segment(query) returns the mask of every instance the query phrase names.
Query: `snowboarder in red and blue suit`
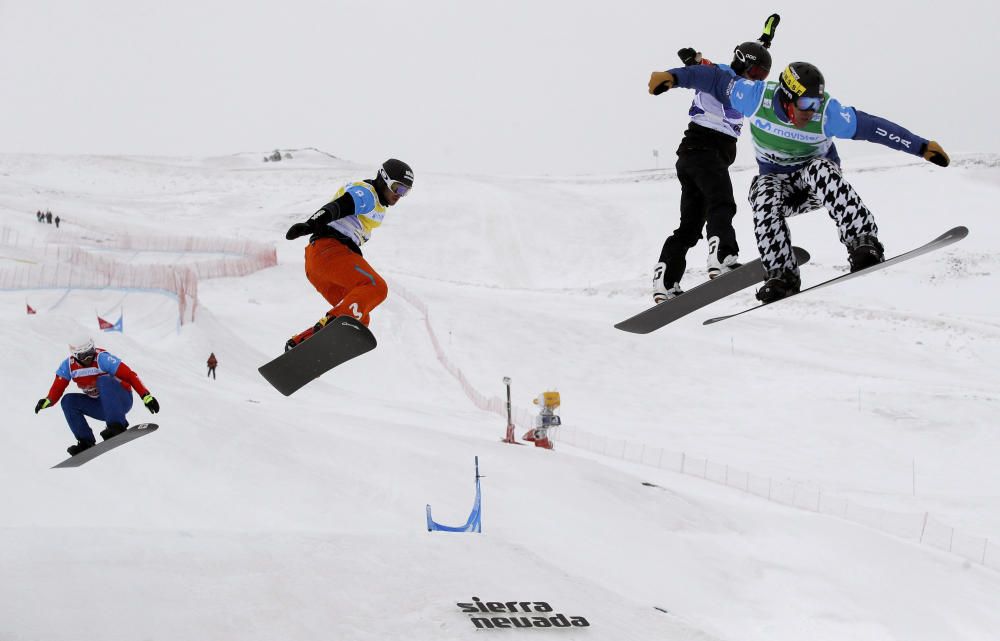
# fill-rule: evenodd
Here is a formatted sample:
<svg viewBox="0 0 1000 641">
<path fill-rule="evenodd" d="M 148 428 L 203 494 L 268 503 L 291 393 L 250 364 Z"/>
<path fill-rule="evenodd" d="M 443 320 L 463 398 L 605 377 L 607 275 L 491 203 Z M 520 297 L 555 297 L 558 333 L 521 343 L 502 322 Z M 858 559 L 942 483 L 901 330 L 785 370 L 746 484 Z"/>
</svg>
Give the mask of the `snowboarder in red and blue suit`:
<svg viewBox="0 0 1000 641">
<path fill-rule="evenodd" d="M 61 400 L 61 407 L 71 430 L 78 442 L 66 449 L 73 456 L 95 445 L 97 440 L 85 417 L 89 417 L 104 421 L 107 427 L 100 432 L 102 439 L 107 440 L 125 431 L 128 425 L 126 417 L 133 405 L 132 390 L 136 391 L 149 411 L 154 414 L 159 411 L 159 404 L 132 369 L 111 353 L 95 346 L 92 338 L 86 337 L 70 344 L 70 357 L 63 361 L 57 370 L 55 379 L 47 395 L 38 401 L 35 407 L 35 414 Z M 83 392 L 62 395 L 71 381 L 76 382 Z"/>
</svg>

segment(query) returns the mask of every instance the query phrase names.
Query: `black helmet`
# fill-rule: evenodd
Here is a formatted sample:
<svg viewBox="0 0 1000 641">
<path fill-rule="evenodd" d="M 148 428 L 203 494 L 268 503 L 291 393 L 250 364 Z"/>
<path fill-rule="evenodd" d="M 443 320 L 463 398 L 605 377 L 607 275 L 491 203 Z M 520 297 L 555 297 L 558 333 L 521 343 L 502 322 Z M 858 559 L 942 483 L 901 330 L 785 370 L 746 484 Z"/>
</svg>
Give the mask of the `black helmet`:
<svg viewBox="0 0 1000 641">
<path fill-rule="evenodd" d="M 387 188 L 401 196 L 406 194 L 412 188 L 414 177 L 413 172 L 408 164 L 397 159 L 389 159 L 383 163 L 378 173 L 377 177 Z"/>
<path fill-rule="evenodd" d="M 734 50 L 734 57 L 730 66 L 737 75 L 748 77 L 753 80 L 762 80 L 766 79 L 772 64 L 770 53 L 759 41 L 748 41 L 737 46 Z"/>
<path fill-rule="evenodd" d="M 816 66 L 805 62 L 793 62 L 782 71 L 775 94 L 778 103 L 785 114 L 791 115 L 790 111 L 791 105 L 803 98 L 818 98 L 818 101 L 814 101 L 814 111 L 819 109 L 825 92 L 825 83 L 823 75 Z M 804 106 L 799 108 L 805 110 Z"/>
</svg>

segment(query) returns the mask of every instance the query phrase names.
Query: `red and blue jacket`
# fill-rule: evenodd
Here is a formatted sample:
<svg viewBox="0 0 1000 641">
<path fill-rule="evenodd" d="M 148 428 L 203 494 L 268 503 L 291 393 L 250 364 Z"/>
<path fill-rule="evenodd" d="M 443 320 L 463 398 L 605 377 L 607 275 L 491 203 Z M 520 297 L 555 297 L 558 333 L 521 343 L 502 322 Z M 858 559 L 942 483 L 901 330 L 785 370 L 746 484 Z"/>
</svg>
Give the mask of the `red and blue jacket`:
<svg viewBox="0 0 1000 641">
<path fill-rule="evenodd" d="M 97 398 L 99 394 L 97 386 L 98 379 L 104 376 L 111 376 L 120 383 L 125 390 L 130 392 L 134 389 L 141 397 L 149 394 L 149 390 L 145 387 L 135 372 L 114 355 L 98 347 L 96 359 L 88 366 L 84 366 L 71 357 L 63 361 L 57 370 L 55 379 L 46 397 L 52 405 L 57 403 L 71 381 L 75 382 L 88 397 Z"/>
</svg>

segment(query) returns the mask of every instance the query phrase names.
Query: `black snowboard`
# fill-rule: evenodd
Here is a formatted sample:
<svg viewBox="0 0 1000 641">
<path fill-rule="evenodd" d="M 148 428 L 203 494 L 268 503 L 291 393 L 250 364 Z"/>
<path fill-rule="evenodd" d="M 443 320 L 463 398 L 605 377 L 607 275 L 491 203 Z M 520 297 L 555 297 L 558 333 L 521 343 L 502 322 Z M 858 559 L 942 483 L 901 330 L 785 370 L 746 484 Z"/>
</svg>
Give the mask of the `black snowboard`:
<svg viewBox="0 0 1000 641">
<path fill-rule="evenodd" d="M 959 226 L 952 229 L 933 240 L 919 247 L 897 256 L 888 259 L 883 262 L 858 271 L 841 275 L 822 282 L 802 290 L 785 298 L 769 303 L 763 303 L 729 315 L 709 319 L 703 322 L 704 325 L 714 324 L 794 297 L 816 289 L 825 287 L 863 276 L 944 247 L 964 239 L 970 231 L 964 226 Z"/>
<path fill-rule="evenodd" d="M 90 448 L 56 465 L 51 469 L 79 467 L 104 453 L 157 430 L 158 424 L 136 424 L 124 432 L 110 439 L 101 442 Z"/>
<path fill-rule="evenodd" d="M 656 305 L 614 326 L 618 329 L 633 333 L 644 334 L 649 333 L 681 318 L 690 313 L 748 287 L 763 282 L 765 275 L 760 259 L 755 259 L 730 272 L 703 283 L 675 298 Z M 805 264 L 811 257 L 807 251 L 798 247 L 793 247 L 797 264 Z"/>
<path fill-rule="evenodd" d="M 291 350 L 286 352 L 258 369 L 261 375 L 283 395 L 288 396 L 336 366 L 374 349 L 378 343 L 366 326 L 350 316 L 337 316 L 318 332 Z"/>
</svg>

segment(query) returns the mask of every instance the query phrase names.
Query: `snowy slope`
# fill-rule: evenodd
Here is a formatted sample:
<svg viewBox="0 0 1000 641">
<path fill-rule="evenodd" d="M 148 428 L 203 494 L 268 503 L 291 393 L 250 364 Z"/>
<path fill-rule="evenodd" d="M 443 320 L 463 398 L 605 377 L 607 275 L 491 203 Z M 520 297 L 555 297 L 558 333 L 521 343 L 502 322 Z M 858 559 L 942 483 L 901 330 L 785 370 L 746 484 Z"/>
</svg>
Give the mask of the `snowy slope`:
<svg viewBox="0 0 1000 641">
<path fill-rule="evenodd" d="M 0 269 L 17 266 L 64 233 L 229 236 L 276 243 L 280 265 L 242 278 L 201 280 L 197 322 L 178 328 L 176 302 L 165 294 L 139 291 L 1 291 L 0 338 L 12 363 L 3 380 L 13 415 L 0 470 L 0 639 L 386 639 L 465 639 L 476 631 L 456 602 L 546 600 L 559 612 L 587 617 L 592 627 L 557 631 L 564 638 L 671 639 L 989 639 L 1000 626 L 1000 573 L 942 552 L 838 519 L 787 508 L 700 480 L 557 444 L 556 452 L 502 445 L 503 419 L 477 409 L 437 358 L 421 311 L 393 293 L 373 317 L 380 348 L 285 399 L 254 371 L 328 308 L 302 276 L 302 241 L 283 241 L 285 228 L 326 202 L 344 180 L 370 175 L 373 169 L 314 152 L 296 152 L 294 161 L 261 164 L 262 151 L 210 159 L 0 155 Z M 590 432 L 710 459 L 766 476 L 796 480 L 876 508 L 930 514 L 977 536 L 1000 538 L 1000 435 L 995 428 L 1000 303 L 995 300 L 998 237 L 991 208 L 1000 187 L 996 158 L 970 155 L 946 170 L 897 155 L 851 164 L 850 142 L 843 151 L 849 177 L 876 213 L 888 254 L 899 253 L 962 223 L 971 237 L 948 250 L 715 327 L 700 321 L 750 304 L 749 290 L 649 336 L 627 335 L 611 326 L 649 303 L 648 274 L 676 217 L 678 188 L 669 171 L 542 178 L 441 174 L 417 168 L 417 189 L 387 216 L 364 253 L 376 269 L 424 303 L 440 346 L 479 392 L 500 395 L 502 376 L 512 376 L 517 406 L 553 386 L 563 394 L 563 422 Z M 137 371 L 162 404 L 158 432 L 75 471 L 50 471 L 72 440 L 57 407 L 33 416 L 33 403 L 47 391 L 68 335 L 124 308 L 127 332 L 97 337 Z M 819 211 L 791 221 L 795 241 L 814 255 L 802 274 L 806 286 L 844 271 L 846 259 L 829 218 Z M 423 523 L 426 502 L 442 522 L 463 522 L 472 498 L 472 460 L 480 456 L 484 496 L 483 536 L 427 534 Z M 737 226 L 744 257 L 754 253 L 749 213 L 742 203 Z M 59 231 L 34 221 L 35 209 L 47 207 L 66 221 Z M 701 244 L 690 255 L 687 285 L 703 278 Z M 211 350 L 219 357 L 218 381 L 205 380 L 204 362 Z M 747 167 L 733 173 L 736 193 L 745 193 L 753 173 Z M 121 260 L 153 262 L 157 257 L 121 251 Z M 149 418 L 138 406 L 131 421 Z M 27 299 L 39 315 L 23 314 Z"/>
</svg>

